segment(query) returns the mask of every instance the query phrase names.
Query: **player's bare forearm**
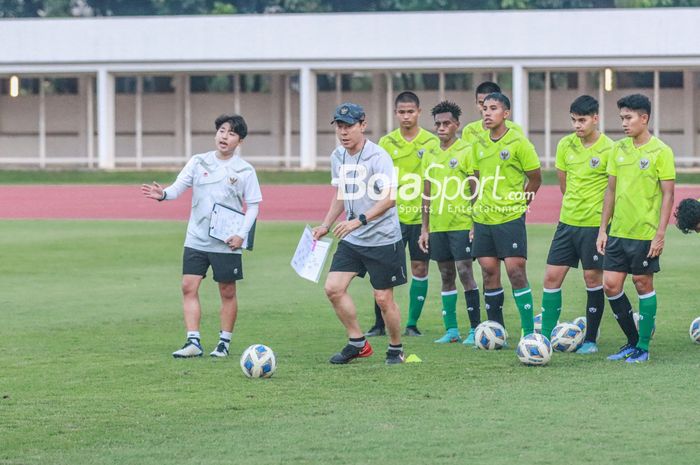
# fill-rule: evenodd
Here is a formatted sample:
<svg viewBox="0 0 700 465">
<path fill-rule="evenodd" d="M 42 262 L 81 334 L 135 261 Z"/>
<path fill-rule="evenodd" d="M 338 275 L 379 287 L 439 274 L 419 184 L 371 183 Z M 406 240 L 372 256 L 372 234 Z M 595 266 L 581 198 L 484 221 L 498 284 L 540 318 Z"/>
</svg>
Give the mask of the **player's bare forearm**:
<svg viewBox="0 0 700 465">
<path fill-rule="evenodd" d="M 562 195 L 566 193 L 567 181 L 567 175 L 566 171 L 564 171 L 557 169 L 557 175 Z"/>
<path fill-rule="evenodd" d="M 525 172 L 528 179 L 528 181 L 524 189 L 525 197 L 528 206 L 534 198 L 542 183 L 541 171 L 538 167 L 538 169 Z"/>
<path fill-rule="evenodd" d="M 667 181 L 660 181 L 662 193 L 662 201 L 659 222 L 659 226 L 656 234 L 650 245 L 648 256 L 653 258 L 661 255 L 662 252 L 665 245 L 665 234 L 673 207 L 674 197 L 674 180 L 669 180 Z"/>
<path fill-rule="evenodd" d="M 421 210 L 422 214 L 421 216 L 422 222 L 422 230 L 427 231 L 429 230 L 429 218 L 431 202 L 430 196 L 431 188 L 431 184 L 428 180 L 424 181 L 424 186 L 422 200 L 422 206 Z"/>
</svg>

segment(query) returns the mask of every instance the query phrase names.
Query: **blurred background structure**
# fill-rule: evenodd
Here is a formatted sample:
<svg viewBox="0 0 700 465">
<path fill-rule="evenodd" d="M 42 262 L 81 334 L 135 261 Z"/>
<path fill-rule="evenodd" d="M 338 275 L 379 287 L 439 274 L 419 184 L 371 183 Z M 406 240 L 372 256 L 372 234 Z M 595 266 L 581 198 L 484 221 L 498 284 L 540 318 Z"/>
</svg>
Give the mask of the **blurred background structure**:
<svg viewBox="0 0 700 465">
<path fill-rule="evenodd" d="M 601 101 L 601 127 L 613 140 L 622 137 L 615 101 L 623 95 L 641 92 L 653 101 L 652 130 L 673 148 L 679 167 L 700 166 L 700 120 L 697 109 L 700 78 L 700 8 L 641 9 L 335 13 L 313 14 L 245 14 L 182 16 L 0 19 L 0 167 L 132 168 L 179 167 L 194 153 L 213 149 L 213 119 L 223 112 L 243 113 L 250 126 L 249 138 L 242 148 L 244 156 L 259 167 L 313 169 L 326 166 L 336 139 L 330 121 L 333 108 L 343 100 L 361 103 L 368 113 L 369 137 L 374 140 L 395 127 L 392 110 L 396 93 L 411 89 L 420 96 L 423 109 L 421 124 L 431 130 L 430 108 L 441 99 L 455 100 L 464 109 L 463 124 L 478 118 L 473 89 L 482 80 L 496 80 L 513 101 L 512 119 L 521 124 L 535 145 L 545 166 L 552 168 L 558 139 L 570 132 L 568 106 L 576 96 L 589 93 Z M 74 8 L 91 8 L 87 3 L 71 2 Z"/>
</svg>

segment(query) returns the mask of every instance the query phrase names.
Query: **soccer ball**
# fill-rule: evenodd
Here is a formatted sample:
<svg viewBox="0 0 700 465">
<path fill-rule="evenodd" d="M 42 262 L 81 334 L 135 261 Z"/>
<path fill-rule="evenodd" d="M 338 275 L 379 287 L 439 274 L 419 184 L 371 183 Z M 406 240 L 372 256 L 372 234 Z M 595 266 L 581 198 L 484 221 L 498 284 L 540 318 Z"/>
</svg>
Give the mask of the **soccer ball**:
<svg viewBox="0 0 700 465">
<path fill-rule="evenodd" d="M 516 351 L 517 356 L 522 363 L 526 365 L 544 365 L 548 363 L 551 358 L 552 351 L 552 347 L 549 340 L 540 334 L 533 333 L 523 337 L 518 344 Z"/>
<path fill-rule="evenodd" d="M 508 335 L 508 334 L 504 327 L 499 322 L 489 320 L 479 324 L 475 330 L 475 346 L 480 349 L 489 350 L 499 350 L 505 345 Z"/>
<path fill-rule="evenodd" d="M 637 329 L 638 332 L 639 330 L 639 323 L 640 315 L 638 312 L 634 312 L 633 315 L 634 322 Z M 652 329 L 651 337 L 653 338 L 653 337 L 655 333 L 656 326 L 655 323 Z"/>
<path fill-rule="evenodd" d="M 538 334 L 541 334 L 542 322 L 542 313 L 538 313 L 540 314 L 535 315 L 533 319 L 534 325 L 534 332 Z"/>
<path fill-rule="evenodd" d="M 272 376 L 276 369 L 276 360 L 274 352 L 267 346 L 260 344 L 255 344 L 248 347 L 241 356 L 240 361 L 240 365 L 243 372 L 248 378 L 268 378 Z"/>
<path fill-rule="evenodd" d="M 582 316 L 573 320 L 573 324 L 578 325 L 584 335 L 585 336 L 587 328 L 587 318 L 586 316 Z M 600 335 L 600 328 L 599 326 L 597 333 L 596 339 L 599 339 Z"/>
<path fill-rule="evenodd" d="M 582 332 L 580 327 L 572 323 L 565 322 L 556 326 L 552 332 L 551 345 L 554 350 L 564 352 L 573 352 L 582 344 L 584 337 L 584 333 Z"/>
<path fill-rule="evenodd" d="M 700 344 L 700 317 L 698 317 L 691 323 L 689 331 L 689 334 L 692 341 L 698 344 Z"/>
<path fill-rule="evenodd" d="M 534 332 L 538 334 L 541 334 L 542 330 L 542 313 L 538 313 L 540 314 L 535 315 L 533 319 L 534 325 Z"/>
</svg>

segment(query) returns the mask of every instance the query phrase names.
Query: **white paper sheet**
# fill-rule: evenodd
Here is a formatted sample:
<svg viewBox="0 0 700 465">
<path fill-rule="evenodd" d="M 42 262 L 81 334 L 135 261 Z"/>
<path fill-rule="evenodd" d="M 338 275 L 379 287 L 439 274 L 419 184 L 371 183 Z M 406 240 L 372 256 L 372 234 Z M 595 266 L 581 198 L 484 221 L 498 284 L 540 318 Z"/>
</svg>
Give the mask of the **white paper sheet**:
<svg viewBox="0 0 700 465">
<path fill-rule="evenodd" d="M 235 234 L 243 224 L 245 215 L 241 212 L 232 209 L 219 204 L 215 204 L 212 213 L 210 223 L 210 230 L 209 235 L 219 240 L 224 241 Z M 244 239 L 241 248 L 248 249 L 248 241 L 250 233 Z"/>
<path fill-rule="evenodd" d="M 328 238 L 323 238 L 317 241 L 313 239 L 310 225 L 306 225 L 291 262 L 291 266 L 297 273 L 301 277 L 309 280 L 318 283 L 319 279 L 332 244 L 332 240 Z"/>
</svg>

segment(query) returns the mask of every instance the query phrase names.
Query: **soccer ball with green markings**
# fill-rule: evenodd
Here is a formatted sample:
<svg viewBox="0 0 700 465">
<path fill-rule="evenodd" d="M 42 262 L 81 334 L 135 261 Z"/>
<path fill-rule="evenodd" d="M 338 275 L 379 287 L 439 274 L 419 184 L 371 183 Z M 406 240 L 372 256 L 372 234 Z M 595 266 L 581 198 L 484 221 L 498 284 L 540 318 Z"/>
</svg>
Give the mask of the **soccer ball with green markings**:
<svg viewBox="0 0 700 465">
<path fill-rule="evenodd" d="M 572 323 L 565 322 L 556 326 L 552 332 L 551 343 L 553 349 L 562 352 L 573 352 L 582 344 L 584 337 L 584 333 L 582 332 L 580 327 Z"/>
<path fill-rule="evenodd" d="M 534 333 L 523 337 L 518 344 L 516 351 L 516 354 L 521 362 L 526 365 L 531 365 L 538 366 L 547 364 L 551 360 L 552 348 L 550 342 L 548 339 L 540 334 Z"/>
<path fill-rule="evenodd" d="M 507 340 L 508 334 L 504 327 L 499 322 L 489 320 L 479 324 L 475 330 L 475 346 L 480 349 L 489 350 L 498 350 L 503 348 Z"/>
<path fill-rule="evenodd" d="M 698 317 L 691 323 L 689 331 L 689 334 L 692 341 L 698 344 L 700 344 L 700 317 Z"/>
<path fill-rule="evenodd" d="M 248 347 L 241 356 L 240 361 L 240 365 L 243 372 L 248 378 L 267 378 L 273 375 L 276 369 L 276 360 L 274 352 L 267 346 L 260 344 L 255 344 Z"/>
</svg>

